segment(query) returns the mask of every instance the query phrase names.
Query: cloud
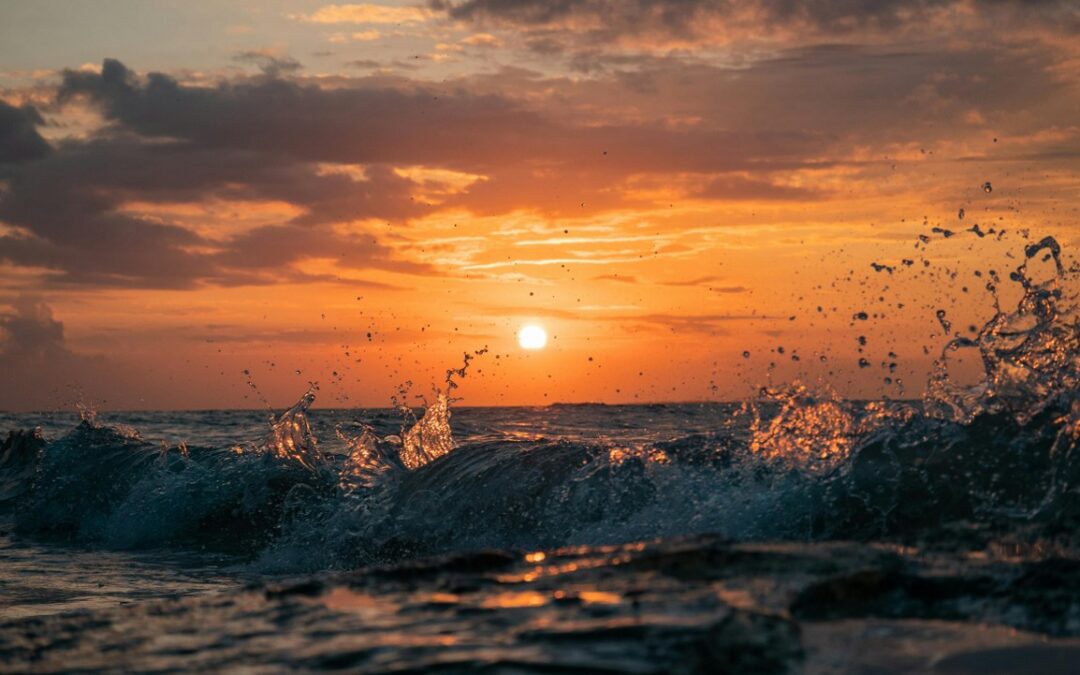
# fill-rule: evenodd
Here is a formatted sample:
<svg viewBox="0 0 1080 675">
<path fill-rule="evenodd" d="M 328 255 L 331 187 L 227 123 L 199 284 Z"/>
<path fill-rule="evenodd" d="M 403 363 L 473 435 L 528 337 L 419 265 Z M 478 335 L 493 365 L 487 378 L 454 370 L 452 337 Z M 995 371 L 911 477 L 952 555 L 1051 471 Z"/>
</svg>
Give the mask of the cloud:
<svg viewBox="0 0 1080 675">
<path fill-rule="evenodd" d="M 431 6 L 451 19 L 475 25 L 520 31 L 537 51 L 558 51 L 569 48 L 597 50 L 599 45 L 651 49 L 750 42 L 783 41 L 789 45 L 804 40 L 850 38 L 865 40 L 873 36 L 915 32 L 924 36 L 939 31 L 977 30 L 1008 24 L 1018 28 L 1033 26 L 1065 35 L 1080 33 L 1080 7 L 1068 0 L 1025 1 L 1021 0 L 812 0 L 804 2 L 789 0 L 618 0 L 432 0 Z"/>
<path fill-rule="evenodd" d="M 738 175 L 721 175 L 710 180 L 700 189 L 693 192 L 689 195 L 696 198 L 729 201 L 737 200 L 804 201 L 820 199 L 824 196 L 820 190 L 777 184 L 764 180 Z"/>
<path fill-rule="evenodd" d="M 398 87 L 365 85 L 327 89 L 285 79 L 225 82 L 213 88 L 182 85 L 170 77 L 152 72 L 143 83 L 120 62 L 107 59 L 100 74 L 66 70 L 58 95 L 62 101 L 82 96 L 99 105 L 109 119 L 142 136 L 183 140 L 199 146 L 282 153 L 304 161 L 433 165 L 482 173 L 488 169 L 505 168 L 511 156 L 520 162 L 557 163 L 599 176 L 640 171 L 721 171 L 775 164 L 798 165 L 800 153 L 821 147 L 820 139 L 798 132 L 699 130 L 670 130 L 653 126 L 616 124 L 580 126 L 531 111 L 504 96 L 475 94 L 463 89 L 446 93 L 421 85 Z"/>
<path fill-rule="evenodd" d="M 29 106 L 15 107 L 0 99 L 0 177 L 3 177 L 3 165 L 24 162 L 45 156 L 51 149 L 48 143 L 37 131 L 37 127 L 44 124 L 44 120 L 35 108 Z"/>
<path fill-rule="evenodd" d="M 247 50 L 239 52 L 234 56 L 234 60 L 244 63 L 251 63 L 257 66 L 268 77 L 275 78 L 298 72 L 303 68 L 302 63 L 287 55 L 278 55 L 273 50 L 262 49 L 258 50 Z"/>
<path fill-rule="evenodd" d="M 64 329 L 62 323 L 54 319 L 51 308 L 39 299 L 28 296 L 22 296 L 15 301 L 11 311 L 0 313 L 0 363 L 12 363 L 18 360 L 40 360 L 57 357 L 68 352 L 64 344 Z"/>
<path fill-rule="evenodd" d="M 526 206 L 551 213 L 570 213 L 586 203 L 594 210 L 624 207 L 633 202 L 622 187 L 630 176 L 643 173 L 698 172 L 702 173 L 799 168 L 807 157 L 823 154 L 831 139 L 801 130 L 704 128 L 670 128 L 656 124 L 584 121 L 564 111 L 531 109 L 522 102 L 503 95 L 479 92 L 469 80 L 439 88 L 396 78 L 391 86 L 385 78 L 359 79 L 329 89 L 304 81 L 267 78 L 227 80 L 211 87 L 186 85 L 156 72 L 141 79 L 117 61 L 106 60 L 100 74 L 66 70 L 59 94 L 61 101 L 84 100 L 91 102 L 117 127 L 146 138 L 185 142 L 195 148 L 277 155 L 292 161 L 435 167 L 489 177 L 443 202 L 446 208 L 463 207 L 482 214 L 505 213 Z"/>
<path fill-rule="evenodd" d="M 632 284 L 636 284 L 640 283 L 637 277 L 630 275 L 616 274 L 605 274 L 592 277 L 591 280 L 598 281 L 609 281 Z"/>
<path fill-rule="evenodd" d="M 410 196 L 416 184 L 384 167 L 370 167 L 362 178 L 322 171 L 318 165 L 281 155 L 248 150 L 196 146 L 180 142 L 149 143 L 122 133 L 106 133 L 86 141 L 67 140 L 51 152 L 12 171 L 5 191 L 0 197 L 0 221 L 15 228 L 0 236 L 0 259 L 17 265 L 50 270 L 44 280 L 47 284 L 165 288 L 190 288 L 205 284 L 226 285 L 269 283 L 285 279 L 304 280 L 296 265 L 307 259 L 333 259 L 345 270 L 379 269 L 402 272 L 431 271 L 424 265 L 396 259 L 391 250 L 365 233 L 339 230 L 337 224 L 366 218 L 399 219 L 422 214 L 429 210 Z M 281 223 L 231 235 L 225 229 L 213 240 L 166 218 L 145 216 L 126 207 L 127 203 L 199 203 L 209 199 L 250 203 L 284 201 L 300 207 L 299 215 L 283 218 Z M 102 87 L 131 92 L 130 77 L 114 67 L 103 70 Z"/>
<path fill-rule="evenodd" d="M 727 325 L 733 322 L 772 321 L 775 317 L 753 315 L 717 314 L 684 315 L 665 313 L 650 313 L 641 315 L 621 317 L 612 317 L 608 319 L 630 326 L 636 323 L 647 327 L 660 328 L 677 333 L 720 334 L 727 331 Z"/>
<path fill-rule="evenodd" d="M 610 313 L 600 313 L 582 310 L 520 306 L 487 307 L 484 312 L 500 316 L 515 316 L 558 319 L 585 322 L 614 324 L 630 333 L 639 330 L 658 330 L 710 334 L 718 334 L 726 331 L 729 324 L 734 323 L 778 320 L 777 317 L 753 314 L 722 314 L 718 313 L 698 314 L 681 314 L 665 312 L 647 312 L 636 314 Z"/>
<path fill-rule="evenodd" d="M 367 30 L 365 31 L 353 32 L 350 37 L 352 41 L 373 41 L 377 40 L 381 37 L 381 33 L 377 30 Z"/>
<path fill-rule="evenodd" d="M 44 121 L 33 108 L 0 104 L 0 224 L 0 259 L 25 268 L 47 269 L 43 284 L 171 288 L 333 279 L 339 270 L 432 273 L 433 267 L 407 259 L 415 245 L 389 232 L 374 240 L 361 223 L 378 220 L 401 225 L 442 212 L 492 216 L 518 212 L 576 218 L 632 209 L 667 208 L 677 200 L 784 202 L 834 199 L 843 186 L 873 173 L 890 153 L 949 142 L 971 158 L 969 140 L 1011 134 L 1010 157 L 1053 158 L 1075 145 L 1075 87 L 1054 64 L 1061 54 L 1035 45 L 895 48 L 826 44 L 771 51 L 739 66 L 671 58 L 636 57 L 585 77 L 506 69 L 432 83 L 395 76 L 304 78 L 283 55 L 255 50 L 239 57 L 262 67 L 264 74 L 187 82 L 163 73 L 138 74 L 111 58 L 98 70 L 66 70 L 55 95 L 61 111 L 91 109 L 102 121 L 86 136 L 47 143 L 37 131 Z M 279 220 L 244 228 L 223 219 L 216 232 L 193 228 L 155 205 L 207 203 L 288 204 Z M 640 256 L 615 252 L 588 261 L 570 251 L 521 265 L 631 262 Z M 424 176 L 436 173 L 478 177 L 467 184 L 435 194 Z M 501 257 L 486 257 L 470 269 L 514 266 Z M 1032 109 L 1039 109 L 1038 128 L 1033 128 Z"/>
<path fill-rule="evenodd" d="M 486 33 L 477 33 L 468 36 L 462 39 L 460 43 L 471 46 L 494 48 L 503 46 L 504 42 L 494 35 Z"/>
<path fill-rule="evenodd" d="M 750 289 L 744 286 L 722 286 L 720 287 L 710 287 L 709 290 L 716 293 L 727 294 L 739 294 L 749 292 Z"/>
<path fill-rule="evenodd" d="M 87 356 L 72 352 L 66 344 L 63 323 L 56 319 L 50 306 L 40 298 L 33 296 L 20 296 L 6 309 L 0 309 L 0 371 L 4 372 L 4 386 L 0 386 L 0 409 L 17 410 L 37 410 L 54 409 L 59 405 L 71 405 L 88 391 L 84 387 L 99 387 L 92 390 L 92 396 L 99 400 L 114 393 L 101 388 L 106 380 L 117 383 L 130 380 L 125 377 L 111 377 L 108 362 L 101 357 Z"/>
<path fill-rule="evenodd" d="M 395 7 L 371 4 L 343 4 L 341 5 L 326 5 L 309 14 L 291 14 L 290 18 L 310 23 L 329 24 L 387 24 L 418 23 L 427 20 L 431 14 L 431 10 L 418 6 Z"/>
<path fill-rule="evenodd" d="M 675 280 L 659 282 L 660 284 L 670 286 L 696 286 L 707 285 L 722 280 L 722 277 L 711 275 L 682 280 Z"/>
</svg>

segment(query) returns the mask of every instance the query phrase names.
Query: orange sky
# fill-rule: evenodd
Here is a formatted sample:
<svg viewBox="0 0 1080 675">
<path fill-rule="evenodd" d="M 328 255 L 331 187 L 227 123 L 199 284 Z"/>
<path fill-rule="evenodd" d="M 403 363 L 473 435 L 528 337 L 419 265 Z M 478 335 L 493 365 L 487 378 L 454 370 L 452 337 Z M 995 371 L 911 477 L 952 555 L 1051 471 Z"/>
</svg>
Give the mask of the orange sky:
<svg viewBox="0 0 1080 675">
<path fill-rule="evenodd" d="M 321 406 L 383 406 L 408 381 L 413 395 L 427 394 L 464 355 L 486 347 L 458 391 L 466 404 L 542 404 L 557 401 L 647 402 L 739 398 L 770 380 L 821 380 L 852 396 L 917 396 L 944 339 L 938 308 L 959 332 L 988 318 L 993 302 L 985 287 L 991 269 L 1007 277 L 1028 238 L 1056 235 L 1071 262 L 1080 237 L 1080 9 L 1068 2 L 910 0 L 795 4 L 766 0 L 731 5 L 703 0 L 607 1 L 461 0 L 428 4 L 180 3 L 162 1 L 86 5 L 45 1 L 0 9 L 0 409 L 68 409 L 78 400 L 120 409 L 282 406 L 319 381 Z M 525 323 L 542 324 L 551 338 L 545 350 L 522 351 L 514 336 Z"/>
</svg>

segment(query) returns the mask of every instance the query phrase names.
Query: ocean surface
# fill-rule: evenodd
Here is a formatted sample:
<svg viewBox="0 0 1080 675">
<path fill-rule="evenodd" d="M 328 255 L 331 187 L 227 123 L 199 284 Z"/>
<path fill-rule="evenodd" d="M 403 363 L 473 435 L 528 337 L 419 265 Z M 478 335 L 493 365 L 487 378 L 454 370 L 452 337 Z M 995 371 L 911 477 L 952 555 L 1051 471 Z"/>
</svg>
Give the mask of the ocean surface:
<svg viewBox="0 0 1080 675">
<path fill-rule="evenodd" d="M 1029 245 L 1011 278 L 1024 292 L 1016 307 L 1000 308 L 980 330 L 948 342 L 921 401 L 849 401 L 823 388 L 798 383 L 766 389 L 747 402 L 628 406 L 568 405 L 533 408 L 466 408 L 453 403 L 454 377 L 427 409 L 339 410 L 314 408 L 316 388 L 279 413 L 236 411 L 0 415 L 0 429 L 12 429 L 0 451 L 0 672 L 345 670 L 374 673 L 769 673 L 1076 673 L 1080 667 L 1080 339 L 1074 270 L 1063 268 L 1055 241 Z M 985 372 L 976 382 L 950 380 L 948 360 L 960 352 L 977 354 Z M 1039 282 L 1027 277 L 1025 260 L 1056 263 L 1058 274 Z"/>
</svg>

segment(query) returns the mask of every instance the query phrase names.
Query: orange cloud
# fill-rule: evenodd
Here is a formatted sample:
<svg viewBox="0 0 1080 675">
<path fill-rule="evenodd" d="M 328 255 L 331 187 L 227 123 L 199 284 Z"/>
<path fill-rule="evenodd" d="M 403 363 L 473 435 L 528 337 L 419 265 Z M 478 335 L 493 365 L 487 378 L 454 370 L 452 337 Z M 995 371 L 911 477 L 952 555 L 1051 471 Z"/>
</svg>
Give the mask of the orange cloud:
<svg viewBox="0 0 1080 675">
<path fill-rule="evenodd" d="M 351 23 L 356 24 L 388 24 L 417 23 L 426 21 L 433 14 L 423 7 L 415 6 L 398 7 L 370 4 L 342 4 L 340 5 L 326 5 L 309 14 L 290 14 L 290 18 L 310 23 L 331 24 Z"/>
</svg>

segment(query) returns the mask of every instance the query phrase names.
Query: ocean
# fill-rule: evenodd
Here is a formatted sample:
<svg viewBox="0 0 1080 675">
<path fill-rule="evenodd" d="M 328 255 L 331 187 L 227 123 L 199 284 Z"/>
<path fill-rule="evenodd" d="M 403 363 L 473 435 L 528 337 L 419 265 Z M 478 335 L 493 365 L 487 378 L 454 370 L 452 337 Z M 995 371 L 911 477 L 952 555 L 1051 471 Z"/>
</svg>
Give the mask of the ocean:
<svg viewBox="0 0 1080 675">
<path fill-rule="evenodd" d="M 286 411 L 4 414 L 0 428 L 11 430 L 0 452 L 0 672 L 346 671 L 372 673 L 834 673 L 1072 673 L 1080 666 L 1080 339 L 1073 271 L 1058 265 L 1059 276 L 1036 283 L 1019 267 L 1012 277 L 1025 291 L 1017 306 L 999 310 L 974 335 L 950 340 L 921 401 L 851 401 L 817 385 L 770 386 L 746 402 L 640 405 L 557 405 L 535 408 L 468 408 L 454 403 L 454 379 L 425 409 L 319 410 L 315 387 Z M 952 353 L 976 352 L 985 370 L 978 381 L 953 382 L 946 366 Z M 1058 248 L 1044 241 L 1028 248 L 1026 258 L 1058 258 Z"/>
</svg>

